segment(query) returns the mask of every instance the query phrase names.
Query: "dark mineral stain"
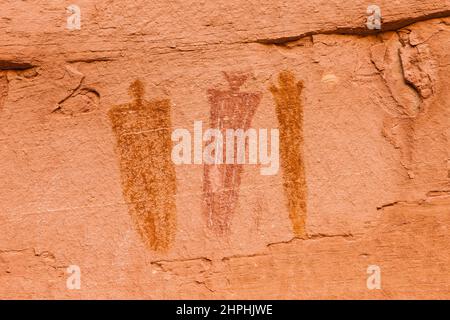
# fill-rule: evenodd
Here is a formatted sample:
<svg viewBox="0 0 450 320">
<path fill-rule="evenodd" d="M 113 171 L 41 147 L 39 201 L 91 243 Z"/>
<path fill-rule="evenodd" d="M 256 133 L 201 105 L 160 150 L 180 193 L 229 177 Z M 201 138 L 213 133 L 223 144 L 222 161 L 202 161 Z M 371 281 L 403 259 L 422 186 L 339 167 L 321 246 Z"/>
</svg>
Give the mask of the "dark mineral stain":
<svg viewBox="0 0 450 320">
<path fill-rule="evenodd" d="M 284 71 L 279 74 L 278 82 L 279 87 L 271 86 L 270 89 L 273 95 L 276 105 L 276 112 L 279 124 L 280 134 L 280 153 L 281 165 L 283 172 L 283 185 L 288 201 L 289 215 L 295 236 L 301 238 L 306 238 L 306 232 L 305 228 L 307 212 L 307 188 L 304 163 L 304 146 L 303 123 L 303 108 L 301 100 L 301 95 L 303 88 L 303 82 L 296 82 L 294 74 L 288 71 Z"/>
<path fill-rule="evenodd" d="M 131 215 L 144 242 L 152 249 L 158 251 L 166 251 L 174 241 L 176 229 L 176 205 L 175 201 L 176 189 L 176 178 L 175 171 L 171 158 L 172 143 L 171 138 L 171 106 L 169 100 L 162 100 L 144 101 L 144 85 L 138 79 L 130 87 L 129 91 L 133 101 L 127 104 L 115 106 L 108 112 L 116 138 L 117 143 L 116 150 L 119 156 L 123 191 Z"/>
<path fill-rule="evenodd" d="M 32 63 L 24 61 L 4 60 L 0 59 L 0 70 L 26 70 L 35 67 Z"/>
<path fill-rule="evenodd" d="M 203 191 L 204 197 L 204 214 L 207 220 L 207 224 L 216 234 L 223 235 L 229 233 L 232 218 L 238 200 L 239 190 L 241 180 L 242 164 L 233 164 L 205 164 L 204 169 Z M 227 90 L 212 89 L 208 90 L 209 102 L 211 106 L 210 115 L 210 127 L 214 129 L 220 129 L 225 140 L 226 133 L 226 129 L 242 129 L 246 130 L 250 127 L 252 119 L 261 100 L 261 93 L 255 93 L 241 92 L 240 87 L 247 81 L 248 74 L 236 73 L 231 74 L 223 73 L 231 89 Z M 237 146 L 235 143 L 235 158 L 236 156 Z M 222 153 L 226 155 L 225 148 Z"/>
<path fill-rule="evenodd" d="M 5 72 L 0 72 L 0 110 L 1 110 L 6 100 L 8 93 L 8 83 L 7 76 Z"/>
</svg>

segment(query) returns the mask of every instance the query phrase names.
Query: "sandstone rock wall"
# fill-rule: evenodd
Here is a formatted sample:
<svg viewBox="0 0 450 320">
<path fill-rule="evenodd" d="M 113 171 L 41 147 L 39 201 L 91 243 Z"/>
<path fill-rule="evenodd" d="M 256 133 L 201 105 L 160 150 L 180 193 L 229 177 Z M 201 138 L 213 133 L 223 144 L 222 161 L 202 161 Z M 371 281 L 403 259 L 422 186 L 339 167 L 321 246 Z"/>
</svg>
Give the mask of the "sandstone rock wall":
<svg viewBox="0 0 450 320">
<path fill-rule="evenodd" d="M 382 12 L 382 30 L 371 30 L 366 27 L 368 0 L 301 1 L 161 1 L 10 1 L 0 0 L 0 298 L 349 298 L 450 298 L 450 230 L 450 79 L 450 0 L 375 0 Z M 261 165 L 176 165 L 170 160 L 171 133 L 177 129 L 193 130 L 195 120 L 216 128 L 278 128 L 280 132 L 280 169 L 276 175 L 261 175 Z M 73 264 L 81 269 L 81 289 L 68 290 L 66 269 Z M 81 11 L 80 29 L 68 30 L 66 7 L 75 3 Z M 381 289 L 367 289 L 367 268 L 374 264 L 381 269 Z"/>
</svg>

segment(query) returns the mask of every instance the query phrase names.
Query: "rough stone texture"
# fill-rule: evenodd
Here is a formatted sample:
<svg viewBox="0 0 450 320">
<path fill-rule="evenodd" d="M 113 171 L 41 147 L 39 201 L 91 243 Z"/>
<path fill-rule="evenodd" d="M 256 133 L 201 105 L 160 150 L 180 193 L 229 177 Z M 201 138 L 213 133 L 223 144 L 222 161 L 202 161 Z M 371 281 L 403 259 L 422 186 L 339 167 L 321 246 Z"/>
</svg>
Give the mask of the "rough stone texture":
<svg viewBox="0 0 450 320">
<path fill-rule="evenodd" d="M 304 1 L 256 0 L 216 1 L 110 1 L 74 1 L 81 9 L 81 30 L 68 31 L 66 25 L 68 1 L 0 1 L 0 298 L 450 298 L 450 101 L 450 0 Z M 170 249 L 160 251 L 147 244 L 133 220 L 123 181 L 118 142 L 109 114 L 112 108 L 130 103 L 129 86 L 139 79 L 145 89 L 144 101 L 170 101 L 171 129 L 186 128 L 192 131 L 194 121 L 210 122 L 212 89 L 227 93 L 231 86 L 224 81 L 223 73 L 246 75 L 240 91 L 261 97 L 250 125 L 254 128 L 283 128 L 272 88 L 280 88 L 280 80 L 286 72 L 302 83 L 300 96 L 303 115 L 301 156 L 307 188 L 305 204 L 291 204 L 282 172 L 291 166 L 281 164 L 277 176 L 262 176 L 258 166 L 243 165 L 232 217 L 225 234 L 212 231 L 204 218 L 203 165 L 175 165 L 176 182 L 174 235 L 169 231 Z M 383 12 L 382 32 L 365 28 L 367 6 L 375 2 Z M 80 291 L 66 289 L 66 267 L 77 264 L 82 271 Z M 379 265 L 382 277 L 382 290 L 368 290 L 366 285 L 368 265 Z M 304 231 L 295 232 L 290 216 L 292 206 L 306 210 Z M 135 173 L 155 166 L 142 160 L 133 160 L 131 171 Z M 150 173 L 159 180 L 156 186 L 173 174 L 161 170 Z M 150 184 L 143 175 L 132 193 Z M 291 95 L 278 100 L 297 101 Z M 145 147 L 143 139 L 134 142 Z M 139 155 L 156 154 L 147 150 Z"/>
</svg>

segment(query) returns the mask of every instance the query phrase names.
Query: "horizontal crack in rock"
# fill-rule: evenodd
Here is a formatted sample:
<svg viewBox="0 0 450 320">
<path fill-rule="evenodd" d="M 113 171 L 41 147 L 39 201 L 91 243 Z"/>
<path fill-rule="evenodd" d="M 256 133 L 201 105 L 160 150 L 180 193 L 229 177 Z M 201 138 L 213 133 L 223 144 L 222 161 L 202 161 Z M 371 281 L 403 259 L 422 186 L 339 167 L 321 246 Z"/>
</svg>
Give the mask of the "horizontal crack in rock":
<svg viewBox="0 0 450 320">
<path fill-rule="evenodd" d="M 338 35 L 355 35 L 364 36 L 377 34 L 390 31 L 396 31 L 415 23 L 428 20 L 440 18 L 450 17 L 450 10 L 443 10 L 445 11 L 436 12 L 413 18 L 402 19 L 384 23 L 381 30 L 371 30 L 364 27 L 338 27 L 327 30 L 314 30 L 297 35 L 274 38 L 263 38 L 254 40 L 253 42 L 264 44 L 282 45 L 299 40 L 303 38 L 315 35 L 329 35 L 333 34 Z"/>
</svg>

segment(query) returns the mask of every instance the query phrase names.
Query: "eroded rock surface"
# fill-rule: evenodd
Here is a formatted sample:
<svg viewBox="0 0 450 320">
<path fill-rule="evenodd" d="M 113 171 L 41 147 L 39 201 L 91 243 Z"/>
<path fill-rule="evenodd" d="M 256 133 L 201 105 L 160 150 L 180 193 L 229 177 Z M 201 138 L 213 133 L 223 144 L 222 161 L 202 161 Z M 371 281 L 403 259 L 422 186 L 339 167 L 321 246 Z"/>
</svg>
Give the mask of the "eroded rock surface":
<svg viewBox="0 0 450 320">
<path fill-rule="evenodd" d="M 0 234 L 0 298 L 385 298 L 450 298 L 449 246 L 450 202 L 450 4 L 449 0 L 376 0 L 382 12 L 381 30 L 367 29 L 367 1 L 226 1 L 76 1 L 81 13 L 80 29 L 67 29 L 67 1 L 0 1 Z M 261 175 L 259 164 L 211 166 L 169 163 L 171 131 L 184 128 L 192 134 L 194 121 L 217 125 L 219 131 L 240 123 L 259 129 L 280 128 L 280 168 L 276 175 Z M 81 289 L 68 290 L 66 268 L 76 264 L 82 272 Z M 381 269 L 381 289 L 367 289 L 368 267 L 375 265 Z M 143 93 L 130 103 L 129 89 L 138 78 Z M 212 228 L 204 207 L 210 208 L 218 228 Z M 224 82 L 224 75 L 245 75 L 245 82 L 236 77 Z"/>
</svg>

